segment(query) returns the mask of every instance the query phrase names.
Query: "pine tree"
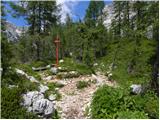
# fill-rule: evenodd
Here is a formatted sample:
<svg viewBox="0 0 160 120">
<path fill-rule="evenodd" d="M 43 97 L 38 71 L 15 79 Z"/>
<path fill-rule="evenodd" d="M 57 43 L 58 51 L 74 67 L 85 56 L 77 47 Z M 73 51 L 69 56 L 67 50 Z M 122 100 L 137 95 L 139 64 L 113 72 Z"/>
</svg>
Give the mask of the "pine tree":
<svg viewBox="0 0 160 120">
<path fill-rule="evenodd" d="M 101 17 L 100 21 L 101 20 L 102 23 L 102 11 L 104 7 L 104 1 L 93 1 L 91 0 L 89 6 L 87 10 L 86 9 L 85 21 L 88 26 L 93 27 L 97 24 L 95 23 L 98 22 L 98 17 Z"/>
</svg>

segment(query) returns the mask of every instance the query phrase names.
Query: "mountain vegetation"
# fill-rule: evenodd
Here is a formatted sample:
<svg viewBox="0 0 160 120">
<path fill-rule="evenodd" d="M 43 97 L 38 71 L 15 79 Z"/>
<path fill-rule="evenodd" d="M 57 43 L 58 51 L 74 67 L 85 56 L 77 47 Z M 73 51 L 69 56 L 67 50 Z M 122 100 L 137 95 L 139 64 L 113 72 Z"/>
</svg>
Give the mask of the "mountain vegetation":
<svg viewBox="0 0 160 120">
<path fill-rule="evenodd" d="M 159 119 L 159 113 L 159 62 L 159 5 L 158 1 L 112 1 L 113 11 L 113 18 L 111 21 L 111 26 L 107 27 L 103 25 L 105 15 L 110 14 L 103 11 L 105 5 L 104 1 L 93 1 L 91 0 L 85 14 L 84 20 L 73 22 L 69 14 L 67 14 L 66 21 L 65 23 L 61 23 L 59 14 L 60 6 L 56 5 L 56 1 L 19 1 L 19 5 L 15 2 L 1 2 L 1 28 L 1 68 L 2 72 L 1 87 L 1 118 L 40 118 L 36 114 L 29 112 L 19 104 L 23 101 L 21 95 L 30 91 L 37 90 L 37 83 L 33 83 L 27 80 L 24 77 L 17 75 L 15 68 L 18 68 L 33 76 L 42 83 L 42 80 L 38 72 L 33 71 L 33 67 L 43 67 L 56 62 L 56 54 L 54 40 L 58 34 L 60 38 L 59 58 L 64 60 L 64 63 L 60 63 L 61 68 L 67 68 L 63 71 L 76 71 L 79 73 L 75 76 L 96 74 L 97 71 L 101 72 L 108 76 L 108 73 L 112 73 L 111 81 L 115 81 L 119 84 L 119 88 L 112 88 L 106 85 L 99 87 L 94 94 L 91 103 L 91 118 L 102 119 L 112 118 L 127 119 L 137 119 L 135 118 L 144 119 Z M 9 4 L 12 8 L 13 17 L 24 17 L 29 25 L 27 30 L 16 42 L 8 40 L 5 30 L 6 30 L 5 22 L 6 11 L 5 4 Z M 144 88 L 142 94 L 136 95 L 131 95 L 129 87 L 133 84 L 141 84 Z M 77 83 L 77 88 L 84 89 L 90 85 L 86 82 L 82 80 Z M 19 87 L 17 87 L 10 89 L 8 85 L 14 85 Z M 56 112 L 51 118 L 59 118 Z M 62 78 L 62 75 L 57 75 L 57 77 Z M 49 70 L 46 74 L 51 74 Z M 55 86 L 53 86 L 53 90 L 55 90 Z"/>
</svg>

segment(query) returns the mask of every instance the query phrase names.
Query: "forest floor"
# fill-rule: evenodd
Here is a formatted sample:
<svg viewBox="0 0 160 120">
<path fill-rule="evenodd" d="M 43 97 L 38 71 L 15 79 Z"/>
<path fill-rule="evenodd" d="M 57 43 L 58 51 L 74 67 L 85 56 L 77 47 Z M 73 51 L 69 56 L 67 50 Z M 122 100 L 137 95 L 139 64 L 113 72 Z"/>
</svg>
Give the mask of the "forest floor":
<svg viewBox="0 0 160 120">
<path fill-rule="evenodd" d="M 97 71 L 96 75 L 82 75 L 78 77 L 74 78 L 69 78 L 61 80 L 57 79 L 53 76 L 52 79 L 47 81 L 47 83 L 50 82 L 56 82 L 60 81 L 61 83 L 65 83 L 64 87 L 60 88 L 59 88 L 58 92 L 60 93 L 62 97 L 61 100 L 55 101 L 55 107 L 60 115 L 61 119 L 81 119 L 90 118 L 90 111 L 89 107 L 94 93 L 97 89 L 98 87 L 104 85 L 102 84 L 106 84 L 109 86 L 113 87 L 117 87 L 117 83 L 114 81 L 109 81 L 107 77 L 101 73 Z M 77 82 L 80 81 L 87 81 L 85 82 L 94 81 L 92 80 L 96 80 L 96 82 L 90 82 L 92 83 L 88 86 L 82 89 L 78 89 L 77 86 Z"/>
</svg>

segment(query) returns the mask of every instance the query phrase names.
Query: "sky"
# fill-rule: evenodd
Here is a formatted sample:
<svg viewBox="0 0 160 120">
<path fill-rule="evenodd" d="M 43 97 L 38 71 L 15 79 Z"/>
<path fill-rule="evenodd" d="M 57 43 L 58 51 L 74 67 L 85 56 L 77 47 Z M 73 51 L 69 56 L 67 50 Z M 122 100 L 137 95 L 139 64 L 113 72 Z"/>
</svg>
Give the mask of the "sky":
<svg viewBox="0 0 160 120">
<path fill-rule="evenodd" d="M 57 1 L 57 5 L 61 5 L 61 12 L 60 10 L 61 18 L 61 22 L 63 23 L 65 22 L 66 14 L 67 12 L 75 23 L 77 21 L 80 19 L 82 20 L 84 17 L 90 1 L 85 0 L 81 1 L 77 0 L 55 0 Z M 16 25 L 17 26 L 28 26 L 27 21 L 22 17 L 17 18 L 11 17 L 13 16 L 9 13 L 7 13 L 6 16 L 6 20 Z M 7 10 L 11 10 L 10 6 L 7 3 L 5 6 Z M 110 4 L 111 2 L 111 0 L 109 1 L 105 1 L 105 4 Z"/>
</svg>

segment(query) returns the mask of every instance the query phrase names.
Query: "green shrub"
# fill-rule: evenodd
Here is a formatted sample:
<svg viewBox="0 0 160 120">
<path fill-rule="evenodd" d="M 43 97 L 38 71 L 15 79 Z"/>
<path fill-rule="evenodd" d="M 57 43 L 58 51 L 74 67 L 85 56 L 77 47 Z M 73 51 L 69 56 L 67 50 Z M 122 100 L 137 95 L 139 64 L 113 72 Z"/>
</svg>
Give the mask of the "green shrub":
<svg viewBox="0 0 160 120">
<path fill-rule="evenodd" d="M 30 66 L 38 68 L 36 67 L 43 67 L 47 65 L 48 65 L 48 63 L 43 61 L 35 61 L 31 63 Z"/>
<path fill-rule="evenodd" d="M 159 99 L 155 94 L 153 91 L 149 91 L 144 95 L 145 101 L 144 110 L 147 114 L 148 112 L 148 116 L 152 119 L 156 119 L 159 118 Z"/>
<path fill-rule="evenodd" d="M 61 67 L 68 71 L 76 71 L 80 74 L 84 75 L 85 74 L 91 74 L 92 72 L 90 68 L 86 65 L 82 63 L 79 63 L 70 58 L 65 58 L 63 63 L 60 63 L 60 67 Z"/>
<path fill-rule="evenodd" d="M 76 85 L 78 89 L 82 89 L 89 86 L 89 83 L 85 81 L 78 81 Z"/>
<path fill-rule="evenodd" d="M 148 116 L 145 114 L 147 113 L 145 113 L 142 111 L 143 112 L 139 111 L 120 111 L 116 114 L 116 118 L 119 119 L 127 119 L 125 118 L 130 119 L 134 119 L 132 118 L 137 119 L 148 119 Z"/>
<path fill-rule="evenodd" d="M 110 118 L 109 119 L 115 118 L 113 119 L 120 118 L 126 119 L 147 118 L 158 118 L 158 99 L 154 96 L 156 95 L 147 93 L 144 95 L 130 95 L 128 87 L 127 89 L 117 88 L 112 88 L 105 85 L 101 87 L 94 93 L 93 99 L 91 105 L 91 117 L 94 118 L 99 119 L 101 118 L 106 119 Z"/>
<path fill-rule="evenodd" d="M 2 78 L 1 82 L 2 86 L 11 85 L 18 84 L 19 81 L 21 81 L 21 77 L 17 75 L 14 69 L 8 69 L 8 71 L 4 74 L 6 75 L 2 76 Z"/>
<path fill-rule="evenodd" d="M 20 105 L 22 98 L 21 100 L 22 89 L 20 88 L 16 88 L 10 89 L 6 87 L 2 87 L 1 92 L 1 116 L 2 118 L 11 119 L 32 119 L 39 118 L 34 114 L 26 111 L 26 109 L 21 106 Z"/>
<path fill-rule="evenodd" d="M 59 119 L 60 117 L 57 110 L 55 110 L 52 115 L 52 119 Z"/>
<path fill-rule="evenodd" d="M 56 94 L 56 100 L 60 100 L 62 98 L 61 94 L 57 91 L 54 89 L 57 87 L 61 87 L 63 86 L 56 83 L 48 83 L 49 90 L 45 92 L 45 94 L 44 95 L 46 99 L 47 97 L 48 99 L 49 95 L 54 94 Z"/>
</svg>

